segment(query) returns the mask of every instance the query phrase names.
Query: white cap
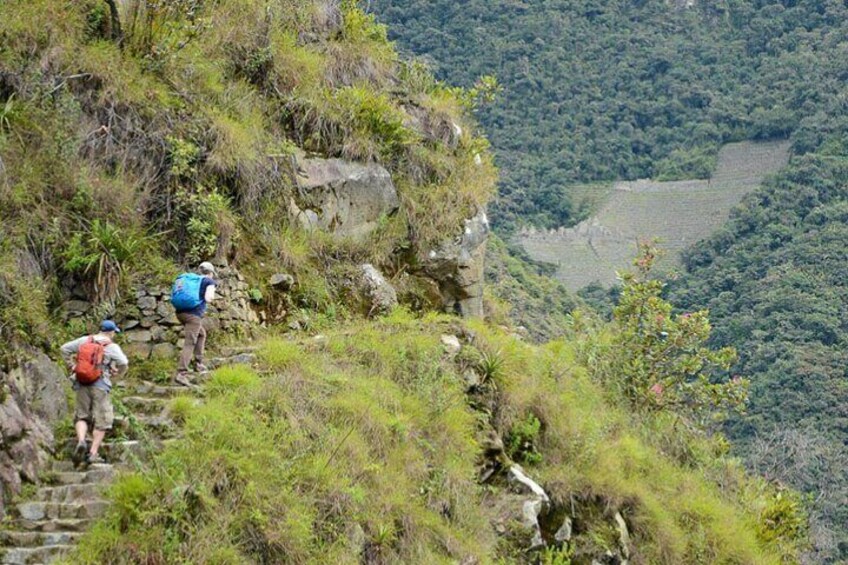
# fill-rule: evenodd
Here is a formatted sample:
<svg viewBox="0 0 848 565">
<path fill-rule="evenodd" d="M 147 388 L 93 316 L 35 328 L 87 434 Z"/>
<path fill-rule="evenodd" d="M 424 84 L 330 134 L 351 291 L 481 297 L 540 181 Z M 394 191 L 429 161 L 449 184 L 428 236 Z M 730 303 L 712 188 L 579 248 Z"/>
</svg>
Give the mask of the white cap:
<svg viewBox="0 0 848 565">
<path fill-rule="evenodd" d="M 198 267 L 201 272 L 215 274 L 215 268 L 211 262 L 202 262 Z"/>
</svg>

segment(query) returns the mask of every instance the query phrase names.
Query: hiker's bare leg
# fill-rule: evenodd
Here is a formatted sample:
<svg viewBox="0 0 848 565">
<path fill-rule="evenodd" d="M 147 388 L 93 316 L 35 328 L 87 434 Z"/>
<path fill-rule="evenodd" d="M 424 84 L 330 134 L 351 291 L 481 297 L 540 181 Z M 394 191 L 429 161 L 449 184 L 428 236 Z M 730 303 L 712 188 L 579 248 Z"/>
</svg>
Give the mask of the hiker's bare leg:
<svg viewBox="0 0 848 565">
<path fill-rule="evenodd" d="M 88 423 L 84 420 L 78 420 L 75 425 L 75 428 L 77 436 L 78 443 L 82 443 L 85 442 L 86 437 L 88 429 Z"/>
<path fill-rule="evenodd" d="M 100 430 L 94 429 L 92 433 L 93 439 L 90 451 L 91 455 L 97 455 L 100 446 L 105 438 L 106 432 L 105 430 Z"/>
</svg>

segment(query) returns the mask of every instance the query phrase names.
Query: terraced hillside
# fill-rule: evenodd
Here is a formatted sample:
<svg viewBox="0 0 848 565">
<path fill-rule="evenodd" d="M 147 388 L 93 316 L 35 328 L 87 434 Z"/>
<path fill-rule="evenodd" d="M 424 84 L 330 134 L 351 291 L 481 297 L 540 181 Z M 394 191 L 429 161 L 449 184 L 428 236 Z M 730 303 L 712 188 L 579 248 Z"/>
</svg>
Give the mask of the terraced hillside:
<svg viewBox="0 0 848 565">
<path fill-rule="evenodd" d="M 616 272 L 627 268 L 636 252 L 636 244 L 640 240 L 657 238 L 667 253 L 664 264 L 668 268 L 678 263 L 682 249 L 706 237 L 726 221 L 732 208 L 740 202 L 744 195 L 756 188 L 765 176 L 780 169 L 788 160 L 789 143 L 781 141 L 760 143 L 746 142 L 728 144 L 720 151 L 716 171 L 711 179 L 665 182 L 642 180 L 615 183 L 608 198 L 596 215 L 572 228 L 543 231 L 528 229 L 517 236 L 519 242 L 534 259 L 558 265 L 557 277 L 574 291 L 596 281 L 607 287 L 616 282 Z"/>
</svg>

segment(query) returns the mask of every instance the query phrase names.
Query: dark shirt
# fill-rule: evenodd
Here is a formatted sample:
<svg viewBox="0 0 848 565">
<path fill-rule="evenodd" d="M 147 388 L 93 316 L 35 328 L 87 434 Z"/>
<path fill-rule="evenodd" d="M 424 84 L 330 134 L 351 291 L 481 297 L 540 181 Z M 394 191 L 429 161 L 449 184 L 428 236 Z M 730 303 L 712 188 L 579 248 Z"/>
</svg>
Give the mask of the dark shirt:
<svg viewBox="0 0 848 565">
<path fill-rule="evenodd" d="M 199 298 L 201 302 L 197 307 L 189 310 L 178 311 L 178 313 L 185 313 L 201 317 L 205 315 L 207 308 L 207 304 L 205 299 L 206 291 L 209 286 L 217 286 L 216 281 L 209 277 L 204 276 L 201 281 L 199 293 Z"/>
</svg>

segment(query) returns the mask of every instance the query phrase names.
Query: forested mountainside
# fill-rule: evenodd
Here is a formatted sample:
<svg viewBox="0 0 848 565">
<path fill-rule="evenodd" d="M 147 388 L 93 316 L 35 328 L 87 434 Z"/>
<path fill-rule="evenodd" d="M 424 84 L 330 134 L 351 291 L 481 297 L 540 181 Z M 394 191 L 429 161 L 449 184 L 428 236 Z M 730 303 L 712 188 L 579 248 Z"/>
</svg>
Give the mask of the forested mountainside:
<svg viewBox="0 0 848 565">
<path fill-rule="evenodd" d="M 824 561 L 848 560 L 848 477 L 845 472 L 848 449 L 848 374 L 846 370 L 848 339 L 848 250 L 848 129 L 842 129 L 814 150 L 794 158 L 789 167 L 744 203 L 726 227 L 704 242 L 693 247 L 685 256 L 686 274 L 672 284 L 671 299 L 679 308 L 709 308 L 714 325 L 713 344 L 736 346 L 741 356 L 734 370 L 752 379 L 751 400 L 747 414 L 728 428 L 731 436 L 756 470 L 810 493 L 816 499 L 813 534 Z"/>
<path fill-rule="evenodd" d="M 493 207 L 493 221 L 503 228 L 529 224 L 547 228 L 575 224 L 587 213 L 570 199 L 569 185 L 579 181 L 654 178 L 660 180 L 708 177 L 721 143 L 734 140 L 786 137 L 803 125 L 804 135 L 796 134 L 798 145 L 808 146 L 817 129 L 831 127 L 821 110 L 839 99 L 844 76 L 844 35 L 848 9 L 842 1 L 731 1 L 679 3 L 662 0 L 553 0 L 542 2 L 517 2 L 510 0 L 374 0 L 368 4 L 381 20 L 390 24 L 390 38 L 430 63 L 439 77 L 469 87 L 482 76 L 495 75 L 503 89 L 497 102 L 477 112 L 495 149 L 502 173 L 500 195 Z"/>
<path fill-rule="evenodd" d="M 377 0 L 371 5 L 400 45 L 430 62 L 437 75 L 466 86 L 486 74 L 495 74 L 503 88 L 499 101 L 478 111 L 502 167 L 502 195 L 493 208 L 494 221 L 504 229 L 521 223 L 547 227 L 572 224 L 583 216 L 570 200 L 569 185 L 577 181 L 650 177 L 660 180 L 709 175 L 719 144 L 733 140 L 789 137 L 793 149 L 790 164 L 780 175 L 747 199 L 725 228 L 686 254 L 684 273 L 671 286 L 670 298 L 681 311 L 709 307 L 715 327 L 714 345 L 735 345 L 741 357 L 732 371 L 752 379 L 751 409 L 728 429 L 751 466 L 773 478 L 803 488 L 815 501 L 813 536 L 822 562 L 848 560 L 848 493 L 844 468 L 848 432 L 845 427 L 846 371 L 845 219 L 848 145 L 846 107 L 848 68 L 848 7 L 844 1 L 745 1 L 700 2 L 559 0 L 546 2 Z"/>
<path fill-rule="evenodd" d="M 5 563 L 259 563 L 762 563 L 798 563 L 807 547 L 807 521 L 801 497 L 783 485 L 745 473 L 715 425 L 744 406 L 748 382 L 724 373 L 735 357 L 733 350 L 707 348 L 710 329 L 705 311 L 675 315 L 649 271 L 656 253 L 646 247 L 609 322 L 580 312 L 568 319 L 544 318 L 576 305 L 562 290 L 491 241 L 491 285 L 483 292 L 483 264 L 489 226 L 484 207 L 493 195 L 497 173 L 471 113 L 487 92 L 450 87 L 397 56 L 384 28 L 351 2 L 315 0 L 7 0 L 0 4 L 0 471 L 0 559 Z M 56 348 L 67 338 L 86 334 L 108 315 L 125 327 L 118 340 L 131 357 L 130 370 L 112 389 L 119 418 L 105 445 L 110 464 L 74 470 L 63 444 L 70 439 L 69 394 Z M 197 375 L 194 388 L 173 386 L 178 325 L 167 297 L 173 276 L 207 258 L 217 265 L 221 295 L 209 312 L 213 373 Z M 561 333 L 562 339 L 538 346 L 525 342 L 527 334 Z M 518 327 L 504 298 L 524 303 Z"/>
</svg>

